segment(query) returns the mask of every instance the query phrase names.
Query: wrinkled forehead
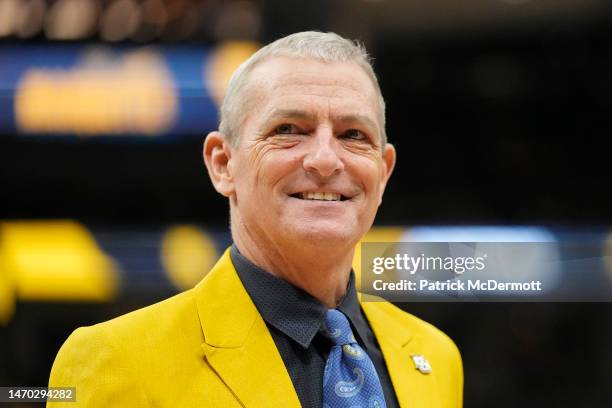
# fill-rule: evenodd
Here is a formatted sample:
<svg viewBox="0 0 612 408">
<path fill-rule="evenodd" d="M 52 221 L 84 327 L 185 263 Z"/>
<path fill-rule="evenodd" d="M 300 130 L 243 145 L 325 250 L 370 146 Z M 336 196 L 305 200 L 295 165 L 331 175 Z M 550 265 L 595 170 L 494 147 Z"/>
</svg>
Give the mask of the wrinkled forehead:
<svg viewBox="0 0 612 408">
<path fill-rule="evenodd" d="M 302 85 L 336 88 L 344 88 L 351 89 L 364 95 L 374 97 L 377 93 L 373 83 L 366 72 L 358 63 L 350 61 L 344 62 L 330 62 L 309 58 L 281 57 L 269 57 L 255 66 L 248 76 L 247 87 L 257 91 L 269 91 L 281 88 Z"/>
<path fill-rule="evenodd" d="M 378 93 L 372 81 L 361 66 L 354 62 L 327 62 L 318 60 L 287 57 L 272 57 L 258 64 L 250 74 L 245 93 L 250 107 L 249 111 L 255 110 L 260 112 L 265 109 L 270 109 L 271 104 L 288 104 L 297 105 L 285 108 L 308 108 L 308 106 L 296 106 L 302 104 L 309 104 L 326 103 L 349 114 L 352 109 L 363 115 L 370 115 L 377 120 L 379 126 L 382 127 L 382 115 L 378 101 Z"/>
</svg>

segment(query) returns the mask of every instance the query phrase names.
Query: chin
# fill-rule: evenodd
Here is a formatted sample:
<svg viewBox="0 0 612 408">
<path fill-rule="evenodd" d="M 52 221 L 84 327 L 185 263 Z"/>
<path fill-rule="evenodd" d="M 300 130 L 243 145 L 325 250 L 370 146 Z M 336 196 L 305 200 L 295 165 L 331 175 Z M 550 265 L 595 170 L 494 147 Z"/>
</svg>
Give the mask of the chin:
<svg viewBox="0 0 612 408">
<path fill-rule="evenodd" d="M 297 226 L 291 228 L 293 236 L 303 242 L 303 245 L 310 246 L 315 246 L 323 248 L 329 245 L 345 246 L 348 244 L 354 245 L 361 237 L 358 232 L 347 226 L 329 225 L 317 225 L 320 223 L 310 223 L 312 224 Z"/>
</svg>

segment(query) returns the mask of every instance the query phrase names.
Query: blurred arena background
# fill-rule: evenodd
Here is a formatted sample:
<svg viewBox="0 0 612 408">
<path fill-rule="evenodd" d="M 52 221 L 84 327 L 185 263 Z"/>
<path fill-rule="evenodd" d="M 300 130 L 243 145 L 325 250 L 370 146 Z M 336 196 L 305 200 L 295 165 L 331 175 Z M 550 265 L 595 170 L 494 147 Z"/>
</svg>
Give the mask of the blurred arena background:
<svg viewBox="0 0 612 408">
<path fill-rule="evenodd" d="M 0 386 L 45 386 L 55 353 L 74 327 L 99 322 L 167 297 L 196 283 L 229 242 L 227 206 L 210 185 L 201 158 L 202 137 L 216 126 L 217 106 L 230 72 L 261 44 L 290 33 L 310 29 L 332 31 L 364 41 L 373 56 L 388 107 L 388 133 L 400 156 L 370 239 L 375 240 L 418 239 L 426 232 L 443 240 L 454 234 L 503 240 L 519 231 L 548 236 L 575 259 L 594 259 L 589 268 L 562 271 L 561 280 L 596 292 L 612 286 L 612 196 L 609 138 L 612 130 L 612 3 L 606 0 L 336 0 L 286 1 L 104 0 L 0 0 Z M 612 402 L 612 304 L 603 303 L 407 303 L 399 306 L 439 326 L 457 342 L 465 361 L 465 407 L 609 407 Z"/>
</svg>

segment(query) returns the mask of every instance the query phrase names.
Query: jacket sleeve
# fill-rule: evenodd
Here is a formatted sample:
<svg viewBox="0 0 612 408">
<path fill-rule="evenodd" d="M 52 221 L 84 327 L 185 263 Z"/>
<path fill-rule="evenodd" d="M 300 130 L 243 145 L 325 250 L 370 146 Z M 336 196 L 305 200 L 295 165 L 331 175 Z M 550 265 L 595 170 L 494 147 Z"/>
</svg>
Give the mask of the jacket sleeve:
<svg viewBox="0 0 612 408">
<path fill-rule="evenodd" d="M 48 402 L 47 407 L 65 407 L 69 408 L 86 407 L 110 407 L 115 406 L 138 407 L 148 407 L 145 394 L 137 382 L 138 378 L 135 368 L 130 366 L 128 358 L 116 345 L 112 344 L 112 339 L 96 326 L 76 329 L 63 345 L 57 355 L 50 374 L 49 387 L 75 387 L 76 402 Z"/>
<path fill-rule="evenodd" d="M 460 353 L 456 345 L 449 338 L 450 346 L 448 349 L 448 359 L 450 366 L 449 372 L 450 374 L 449 384 L 450 396 L 447 406 L 461 408 L 463 405 L 463 395 L 464 379 L 462 361 Z"/>
</svg>

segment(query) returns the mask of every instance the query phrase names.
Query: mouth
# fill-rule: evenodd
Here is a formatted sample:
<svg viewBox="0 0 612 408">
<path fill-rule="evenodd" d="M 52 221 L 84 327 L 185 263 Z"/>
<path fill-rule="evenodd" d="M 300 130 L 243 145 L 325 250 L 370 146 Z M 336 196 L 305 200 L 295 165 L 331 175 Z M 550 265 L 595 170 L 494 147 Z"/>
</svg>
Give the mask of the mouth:
<svg viewBox="0 0 612 408">
<path fill-rule="evenodd" d="M 350 198 L 339 193 L 333 192 L 298 192 L 300 193 L 290 194 L 291 197 L 303 200 L 320 201 L 345 201 L 350 199 Z"/>
</svg>

